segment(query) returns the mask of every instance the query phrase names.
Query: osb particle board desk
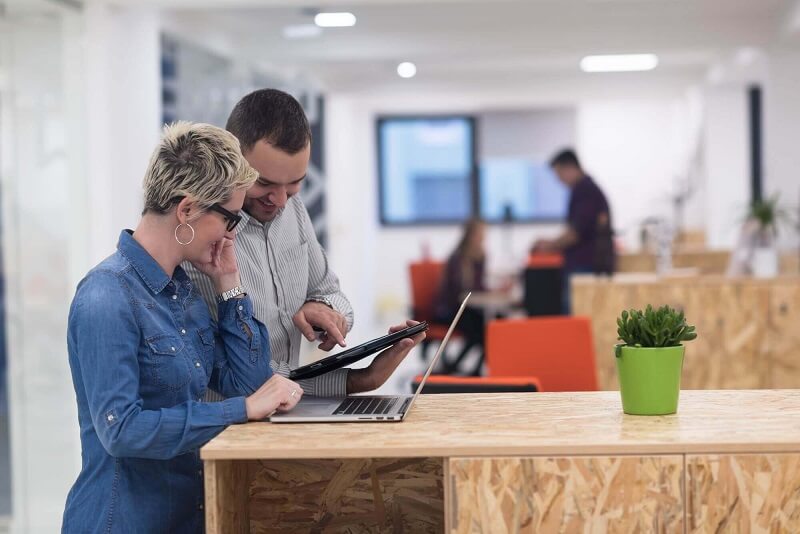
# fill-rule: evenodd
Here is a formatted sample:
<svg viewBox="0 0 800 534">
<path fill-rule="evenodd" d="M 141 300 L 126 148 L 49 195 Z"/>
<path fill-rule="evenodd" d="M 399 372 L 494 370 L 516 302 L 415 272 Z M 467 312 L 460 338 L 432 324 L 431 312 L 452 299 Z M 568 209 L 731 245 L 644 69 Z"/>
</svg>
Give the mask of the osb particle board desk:
<svg viewBox="0 0 800 534">
<path fill-rule="evenodd" d="M 573 314 L 591 317 L 600 389 L 617 390 L 618 385 L 612 348 L 616 342 L 616 319 L 623 309 L 667 304 L 684 310 L 688 321 L 697 327 L 698 339 L 688 344 L 682 378 L 682 388 L 687 389 L 759 389 L 800 388 L 800 275 L 784 275 L 769 279 L 707 275 L 682 277 L 660 277 L 653 274 L 622 273 L 611 277 L 575 276 L 571 279 Z"/>
<path fill-rule="evenodd" d="M 245 532 L 475 532 L 540 532 L 651 532 L 712 532 L 721 525 L 740 525 L 739 531 L 800 531 L 800 390 L 683 391 L 677 415 L 656 418 L 622 415 L 618 392 L 442 395 L 423 395 L 404 423 L 274 425 L 260 422 L 230 427 L 204 447 L 207 531 L 212 533 Z"/>
</svg>

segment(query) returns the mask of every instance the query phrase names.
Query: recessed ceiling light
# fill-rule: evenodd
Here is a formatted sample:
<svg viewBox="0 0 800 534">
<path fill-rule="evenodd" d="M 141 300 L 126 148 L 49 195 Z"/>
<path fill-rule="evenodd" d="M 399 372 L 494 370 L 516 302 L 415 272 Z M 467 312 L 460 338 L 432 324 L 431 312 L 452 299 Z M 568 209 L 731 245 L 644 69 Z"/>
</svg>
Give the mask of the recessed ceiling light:
<svg viewBox="0 0 800 534">
<path fill-rule="evenodd" d="M 321 27 L 314 24 L 300 24 L 296 25 L 289 25 L 284 27 L 282 31 L 284 37 L 288 39 L 295 39 L 312 38 L 320 35 L 323 31 Z"/>
<path fill-rule="evenodd" d="M 356 25 L 356 17 L 352 13 L 346 12 L 324 12 L 315 14 L 314 21 L 317 26 L 324 27 L 348 27 Z"/>
<path fill-rule="evenodd" d="M 597 55 L 587 56 L 582 59 L 580 63 L 581 69 L 585 72 L 619 72 L 646 71 L 654 69 L 658 64 L 658 57 L 653 54 L 623 54 L 621 55 Z"/>
<path fill-rule="evenodd" d="M 416 75 L 417 69 L 414 63 L 410 62 L 401 62 L 397 67 L 397 72 L 400 77 L 405 78 L 411 78 Z"/>
</svg>

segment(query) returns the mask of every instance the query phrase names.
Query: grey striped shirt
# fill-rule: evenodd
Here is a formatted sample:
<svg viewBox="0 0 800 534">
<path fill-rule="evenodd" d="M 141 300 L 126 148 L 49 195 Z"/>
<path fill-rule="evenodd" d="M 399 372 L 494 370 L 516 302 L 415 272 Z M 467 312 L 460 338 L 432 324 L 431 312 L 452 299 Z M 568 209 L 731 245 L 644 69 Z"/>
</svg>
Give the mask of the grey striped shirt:
<svg viewBox="0 0 800 534">
<path fill-rule="evenodd" d="M 353 309 L 340 289 L 338 279 L 329 267 L 327 256 L 317 240 L 308 212 L 297 195 L 289 199 L 286 207 L 270 222 L 263 224 L 241 211 L 242 220 L 236 230 L 235 249 L 242 285 L 252 299 L 255 318 L 265 324 L 269 332 L 272 366 L 275 372 L 284 376 L 299 365 L 299 352 L 303 337 L 292 321 L 293 316 L 310 297 L 326 297 L 337 311 L 346 317 L 349 331 L 353 323 Z M 306 394 L 318 396 L 344 396 L 346 392 L 347 369 L 340 369 L 312 379 L 298 381 Z M 216 320 L 217 307 L 215 289 L 209 278 L 187 263 L 183 263 L 184 268 L 208 305 L 212 317 Z M 219 400 L 211 395 L 208 400 Z"/>
</svg>

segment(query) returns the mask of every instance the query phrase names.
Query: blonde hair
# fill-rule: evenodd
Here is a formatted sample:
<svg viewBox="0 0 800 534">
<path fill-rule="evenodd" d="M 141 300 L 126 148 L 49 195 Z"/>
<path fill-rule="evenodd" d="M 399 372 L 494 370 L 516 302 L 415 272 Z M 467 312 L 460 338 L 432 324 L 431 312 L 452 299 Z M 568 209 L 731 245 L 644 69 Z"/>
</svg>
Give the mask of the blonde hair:
<svg viewBox="0 0 800 534">
<path fill-rule="evenodd" d="M 186 196 L 195 199 L 201 209 L 208 209 L 212 204 L 227 202 L 236 190 L 247 188 L 257 180 L 258 174 L 247 162 L 242 155 L 239 143 L 235 136 L 225 130 L 208 124 L 179 121 L 164 127 L 161 140 L 151 157 L 143 182 L 144 196 L 144 214 L 150 212 L 164 214 Z"/>
</svg>

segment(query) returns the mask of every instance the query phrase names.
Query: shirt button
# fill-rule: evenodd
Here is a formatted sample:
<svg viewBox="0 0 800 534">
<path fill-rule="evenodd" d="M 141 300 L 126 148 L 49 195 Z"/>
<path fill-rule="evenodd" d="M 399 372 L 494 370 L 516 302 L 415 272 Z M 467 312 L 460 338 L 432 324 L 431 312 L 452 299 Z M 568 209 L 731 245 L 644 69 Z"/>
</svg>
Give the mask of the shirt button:
<svg viewBox="0 0 800 534">
<path fill-rule="evenodd" d="M 203 472 L 202 470 L 198 470 L 197 472 L 198 476 L 203 476 Z"/>
<path fill-rule="evenodd" d="M 201 366 L 201 364 L 198 360 L 198 362 L 195 362 L 195 366 L 198 368 L 202 367 Z"/>
<path fill-rule="evenodd" d="M 173 294 L 172 297 L 173 300 L 177 300 L 178 296 L 175 294 Z"/>
<path fill-rule="evenodd" d="M 177 351 L 176 350 L 176 349 L 173 345 L 171 348 L 172 353 L 173 352 Z"/>
<path fill-rule="evenodd" d="M 243 310 L 243 306 L 239 305 L 241 306 L 238 306 L 238 310 L 242 311 Z"/>
<path fill-rule="evenodd" d="M 109 414 L 107 417 L 108 422 L 109 421 L 113 421 L 114 420 L 114 416 L 113 414 Z"/>
<path fill-rule="evenodd" d="M 201 510 L 202 511 L 204 507 L 203 508 L 203 504 L 199 504 L 198 506 L 198 510 Z"/>
<path fill-rule="evenodd" d="M 181 331 L 180 331 L 182 335 L 185 335 L 186 334 L 186 330 L 185 329 L 181 329 Z"/>
</svg>

